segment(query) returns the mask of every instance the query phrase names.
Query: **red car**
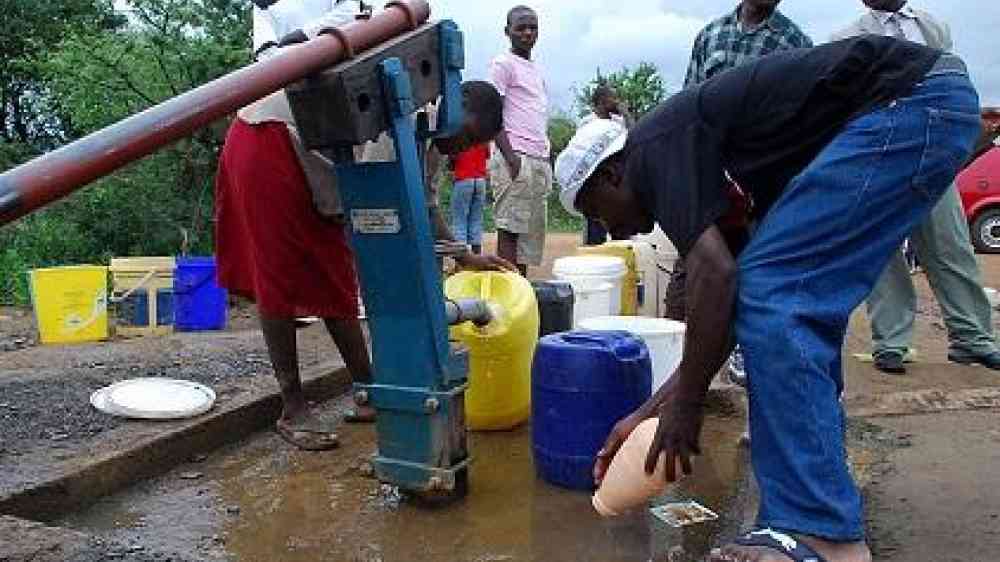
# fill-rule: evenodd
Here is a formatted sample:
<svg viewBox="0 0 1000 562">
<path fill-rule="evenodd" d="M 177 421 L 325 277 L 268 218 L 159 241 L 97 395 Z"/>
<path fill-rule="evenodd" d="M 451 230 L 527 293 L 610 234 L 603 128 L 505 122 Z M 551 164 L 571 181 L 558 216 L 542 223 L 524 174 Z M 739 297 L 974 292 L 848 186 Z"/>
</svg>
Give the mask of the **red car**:
<svg viewBox="0 0 1000 562">
<path fill-rule="evenodd" d="M 1000 146 L 991 149 L 972 163 L 958 177 L 958 186 L 966 216 L 969 222 L 972 241 L 977 251 L 983 253 L 1000 253 Z"/>
<path fill-rule="evenodd" d="M 1000 253 L 1000 145 L 984 153 L 959 174 L 957 181 L 966 217 L 969 223 L 972 242 L 978 252 L 985 253 Z M 1000 110 L 993 108 L 984 110 L 983 117 L 988 129 L 996 130 L 996 124 L 1000 124 Z"/>
</svg>

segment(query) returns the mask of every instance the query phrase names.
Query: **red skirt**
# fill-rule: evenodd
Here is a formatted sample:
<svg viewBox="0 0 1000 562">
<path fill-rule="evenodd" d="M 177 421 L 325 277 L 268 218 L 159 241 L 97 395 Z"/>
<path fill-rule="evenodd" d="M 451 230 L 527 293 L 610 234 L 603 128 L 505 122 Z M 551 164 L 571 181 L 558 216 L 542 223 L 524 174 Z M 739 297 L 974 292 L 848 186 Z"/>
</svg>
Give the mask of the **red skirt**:
<svg viewBox="0 0 1000 562">
<path fill-rule="evenodd" d="M 352 318 L 358 314 L 358 286 L 353 254 L 348 244 L 345 227 L 323 219 L 314 209 L 310 190 L 286 125 L 279 123 L 250 125 L 236 118 L 230 127 L 220 159 L 215 188 L 216 202 L 216 247 L 219 283 L 232 292 L 255 301 L 262 314 L 275 317 L 319 316 L 325 318 Z"/>
</svg>

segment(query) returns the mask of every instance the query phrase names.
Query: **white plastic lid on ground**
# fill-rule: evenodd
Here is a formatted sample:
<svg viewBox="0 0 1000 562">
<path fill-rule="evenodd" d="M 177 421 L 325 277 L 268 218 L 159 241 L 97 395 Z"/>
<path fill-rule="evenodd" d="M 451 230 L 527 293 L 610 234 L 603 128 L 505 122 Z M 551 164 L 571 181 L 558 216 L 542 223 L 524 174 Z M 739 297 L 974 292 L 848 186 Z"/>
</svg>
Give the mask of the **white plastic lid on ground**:
<svg viewBox="0 0 1000 562">
<path fill-rule="evenodd" d="M 216 393 L 205 385 L 189 381 L 154 377 L 132 379 L 116 383 L 98 390 L 91 395 L 91 404 L 98 410 L 111 415 L 135 419 L 156 420 L 171 420 L 191 418 L 205 413 L 211 409 L 216 399 Z"/>
</svg>

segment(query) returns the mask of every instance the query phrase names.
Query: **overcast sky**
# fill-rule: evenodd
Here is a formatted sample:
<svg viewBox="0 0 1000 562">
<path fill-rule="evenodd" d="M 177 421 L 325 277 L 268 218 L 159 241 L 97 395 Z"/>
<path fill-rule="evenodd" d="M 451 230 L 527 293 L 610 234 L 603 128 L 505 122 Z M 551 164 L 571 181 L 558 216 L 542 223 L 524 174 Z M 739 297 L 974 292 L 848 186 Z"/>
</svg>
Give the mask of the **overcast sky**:
<svg viewBox="0 0 1000 562">
<path fill-rule="evenodd" d="M 598 68 L 608 72 L 646 60 L 655 63 L 670 88 L 677 90 L 682 84 L 694 36 L 709 21 L 736 8 L 735 0 L 528 0 L 526 4 L 537 9 L 540 19 L 540 37 L 535 57 L 544 66 L 553 103 L 560 108 L 568 109 L 573 99 L 571 88 L 589 81 Z M 968 63 L 985 105 L 1000 105 L 1000 0 L 925 0 L 911 5 L 928 10 L 951 27 L 957 51 Z M 455 19 L 466 34 L 467 78 L 484 78 L 489 59 L 510 46 L 503 32 L 506 11 L 516 3 L 491 0 L 431 0 L 434 19 Z M 865 8 L 860 0 L 784 0 L 779 7 L 817 43 L 825 42 L 833 31 L 844 27 L 859 16 Z"/>
</svg>

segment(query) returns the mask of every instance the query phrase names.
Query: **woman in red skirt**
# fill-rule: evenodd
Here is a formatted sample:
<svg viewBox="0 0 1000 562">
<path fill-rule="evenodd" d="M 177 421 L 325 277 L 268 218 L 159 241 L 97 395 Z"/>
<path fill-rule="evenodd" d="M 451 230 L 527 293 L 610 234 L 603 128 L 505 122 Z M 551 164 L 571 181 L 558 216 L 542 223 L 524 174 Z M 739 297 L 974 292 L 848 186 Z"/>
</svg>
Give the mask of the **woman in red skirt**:
<svg viewBox="0 0 1000 562">
<path fill-rule="evenodd" d="M 315 171 L 315 156 L 302 149 L 283 91 L 241 110 L 229 130 L 219 165 L 216 183 L 216 246 L 220 286 L 256 302 L 267 348 L 281 389 L 284 409 L 276 430 L 287 441 L 305 450 L 326 450 L 337 446 L 337 436 L 331 428 L 325 427 L 309 409 L 302 390 L 298 366 L 295 319 L 304 316 L 322 317 L 355 382 L 368 383 L 372 380 L 367 347 L 358 318 L 358 287 L 354 260 L 343 221 L 319 214 L 309 181 L 320 181 Z M 502 101 L 494 89 L 481 81 L 462 84 L 466 118 L 462 129 L 453 137 L 436 141 L 434 148 L 444 154 L 456 153 L 473 144 L 491 140 L 500 129 Z M 459 264 L 473 269 L 512 267 L 494 258 L 467 255 Z M 358 408 L 353 421 L 372 421 L 375 413 L 369 408 Z M 333 171 L 326 169 L 328 182 Z"/>
</svg>

